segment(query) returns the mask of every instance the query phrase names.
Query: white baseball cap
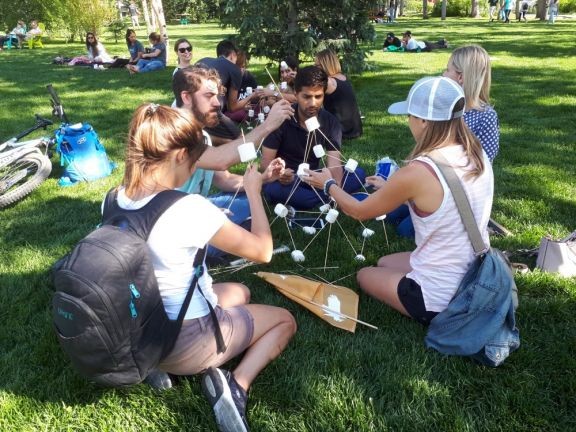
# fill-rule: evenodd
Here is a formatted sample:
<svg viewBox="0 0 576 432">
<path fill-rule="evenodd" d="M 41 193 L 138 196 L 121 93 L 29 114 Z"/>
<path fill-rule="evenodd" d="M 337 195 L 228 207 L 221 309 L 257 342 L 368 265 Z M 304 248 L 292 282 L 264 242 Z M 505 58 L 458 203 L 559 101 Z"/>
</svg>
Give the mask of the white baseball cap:
<svg viewBox="0 0 576 432">
<path fill-rule="evenodd" d="M 465 98 L 462 87 L 455 81 L 449 78 L 443 77 L 426 77 L 417 81 L 410 90 L 407 100 L 395 103 L 389 106 L 388 111 L 390 114 L 401 115 L 405 115 L 409 114 L 422 119 L 434 121 L 445 121 L 460 117 L 464 114 L 464 109 L 453 113 L 454 107 L 460 100 Z"/>
</svg>

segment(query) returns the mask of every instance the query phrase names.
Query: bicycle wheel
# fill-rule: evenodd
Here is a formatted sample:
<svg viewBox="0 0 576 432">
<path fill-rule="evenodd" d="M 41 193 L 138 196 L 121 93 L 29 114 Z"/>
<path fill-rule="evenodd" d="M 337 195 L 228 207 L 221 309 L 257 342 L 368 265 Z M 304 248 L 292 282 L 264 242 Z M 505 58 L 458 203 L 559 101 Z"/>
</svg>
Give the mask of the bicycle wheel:
<svg viewBox="0 0 576 432">
<path fill-rule="evenodd" d="M 4 167 L 0 167 L 0 208 L 5 207 L 21 199 L 30 193 L 42 183 L 50 174 L 52 167 L 50 159 L 46 156 L 38 152 L 39 153 L 30 153 Z"/>
</svg>

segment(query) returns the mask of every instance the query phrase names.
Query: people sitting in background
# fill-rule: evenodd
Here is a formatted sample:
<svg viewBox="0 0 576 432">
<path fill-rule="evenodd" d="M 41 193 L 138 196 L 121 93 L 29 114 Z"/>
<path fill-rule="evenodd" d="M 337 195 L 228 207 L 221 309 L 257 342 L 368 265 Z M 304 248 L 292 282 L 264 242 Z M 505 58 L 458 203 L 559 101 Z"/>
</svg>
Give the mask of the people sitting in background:
<svg viewBox="0 0 576 432">
<path fill-rule="evenodd" d="M 396 51 L 400 48 L 402 47 L 402 41 L 398 38 L 396 37 L 394 33 L 390 32 L 387 35 L 385 40 L 383 46 L 384 51 Z"/>
<path fill-rule="evenodd" d="M 441 39 L 435 43 L 427 41 L 418 41 L 412 37 L 411 31 L 407 31 L 403 33 L 402 46 L 406 52 L 429 52 L 435 49 L 439 49 L 448 48 L 448 43 L 446 39 Z"/>
<path fill-rule="evenodd" d="M 301 210 L 310 209 L 330 199 L 299 180 L 297 173 L 300 164 L 307 163 L 312 171 L 320 168 L 320 160 L 309 147 L 309 134 L 305 121 L 315 116 L 320 124 L 320 133 L 316 132 L 314 142 L 323 147 L 326 154 L 325 163 L 336 180 L 347 191 L 354 192 L 364 185 L 365 173 L 358 166 L 353 173 L 344 172 L 340 150 L 341 146 L 342 131 L 339 120 L 322 107 L 325 92 L 328 86 L 328 75 L 317 66 L 308 66 L 299 71 L 294 83 L 297 101 L 294 107 L 296 112 L 294 118 L 285 120 L 281 126 L 264 140 L 262 148 L 262 168 L 266 169 L 275 158 L 280 157 L 285 161 L 286 169 L 278 180 L 264 186 L 265 198 L 272 203 L 287 204 Z"/>
<path fill-rule="evenodd" d="M 87 32 L 85 42 L 87 50 L 87 55 L 74 57 L 68 64 L 69 66 L 84 65 L 100 65 L 113 63 L 114 60 L 109 56 L 104 47 L 97 39 L 95 34 L 91 32 Z"/>
<path fill-rule="evenodd" d="M 127 29 L 125 37 L 126 42 L 130 57 L 129 59 L 121 57 L 115 57 L 114 62 L 110 66 L 110 68 L 119 68 L 126 67 L 130 64 L 135 65 L 141 56 L 144 52 L 144 47 L 137 39 L 136 32 L 132 29 Z"/>
<path fill-rule="evenodd" d="M 140 59 L 135 65 L 128 65 L 128 68 L 131 73 L 145 73 L 164 69 L 166 66 L 166 46 L 162 39 L 162 36 L 156 32 L 152 32 L 149 36 L 149 42 L 152 47 L 141 54 Z"/>
<path fill-rule="evenodd" d="M 38 21 L 33 19 L 30 23 L 30 27 L 26 33 L 25 39 L 28 41 L 28 45 L 31 50 L 34 46 L 34 43 L 37 37 L 43 34 L 43 29 L 39 27 Z M 42 47 L 43 46 L 40 42 L 38 47 Z"/>
<path fill-rule="evenodd" d="M 332 50 L 326 49 L 317 53 L 315 57 L 315 65 L 321 68 L 328 76 L 328 84 L 324 99 L 324 108 L 339 120 L 342 130 L 342 138 L 347 139 L 352 139 L 361 136 L 363 132 L 362 123 L 356 96 L 352 86 L 350 82 L 342 72 L 340 62 L 336 54 Z"/>
<path fill-rule="evenodd" d="M 26 36 L 26 26 L 23 20 L 19 20 L 15 28 L 9 33 L 4 36 L 0 36 L 0 50 L 3 49 L 3 44 L 14 38 L 18 40 L 17 48 L 22 48 L 22 42 Z"/>
</svg>

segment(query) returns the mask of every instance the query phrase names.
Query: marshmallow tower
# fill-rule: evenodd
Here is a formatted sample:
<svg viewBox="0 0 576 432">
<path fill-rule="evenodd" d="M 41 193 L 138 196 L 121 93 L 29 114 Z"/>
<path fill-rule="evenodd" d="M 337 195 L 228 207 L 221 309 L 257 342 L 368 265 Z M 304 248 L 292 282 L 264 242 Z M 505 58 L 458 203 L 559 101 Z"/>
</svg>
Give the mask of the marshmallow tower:
<svg viewBox="0 0 576 432">
<path fill-rule="evenodd" d="M 298 250 L 295 250 L 291 252 L 291 255 L 294 261 L 297 262 L 301 262 L 305 261 L 305 257 L 302 251 Z"/>
<path fill-rule="evenodd" d="M 275 207 L 274 210 L 275 214 L 279 217 L 284 218 L 288 215 L 288 211 L 287 207 L 282 204 L 278 203 Z"/>
<path fill-rule="evenodd" d="M 350 173 L 354 173 L 354 172 L 358 166 L 358 162 L 357 161 L 353 159 L 349 159 L 346 163 L 344 168 L 345 168 L 346 171 Z"/>
<path fill-rule="evenodd" d="M 248 142 L 239 146 L 238 149 L 240 156 L 241 162 L 247 162 L 253 160 L 257 158 L 256 149 L 255 151 L 254 143 L 250 142 Z"/>
<path fill-rule="evenodd" d="M 318 120 L 316 116 L 310 118 L 305 121 L 306 129 L 307 127 L 308 132 L 311 132 L 315 130 L 320 128 L 320 125 Z"/>
<path fill-rule="evenodd" d="M 332 223 L 334 223 L 336 220 L 339 214 L 339 212 L 338 211 L 334 209 L 330 209 L 327 214 L 325 218 L 327 222 Z"/>
<path fill-rule="evenodd" d="M 326 155 L 325 151 L 322 145 L 318 144 L 313 147 L 313 151 L 316 157 L 320 159 Z"/>
</svg>

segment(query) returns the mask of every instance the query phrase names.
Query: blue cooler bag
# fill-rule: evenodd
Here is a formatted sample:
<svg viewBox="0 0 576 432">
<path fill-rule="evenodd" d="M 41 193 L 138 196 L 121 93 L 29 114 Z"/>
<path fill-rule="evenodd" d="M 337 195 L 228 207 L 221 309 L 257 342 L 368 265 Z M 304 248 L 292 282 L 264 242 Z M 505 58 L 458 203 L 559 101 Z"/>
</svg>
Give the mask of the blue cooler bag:
<svg viewBox="0 0 576 432">
<path fill-rule="evenodd" d="M 92 181 L 110 175 L 116 165 L 109 161 L 105 150 L 99 140 L 98 136 L 90 124 L 84 123 L 78 123 L 73 125 L 63 126 L 55 132 L 55 136 L 57 144 L 57 151 L 60 155 L 61 165 L 65 167 L 65 170 L 59 181 L 59 186 L 69 186 L 81 181 Z"/>
</svg>

